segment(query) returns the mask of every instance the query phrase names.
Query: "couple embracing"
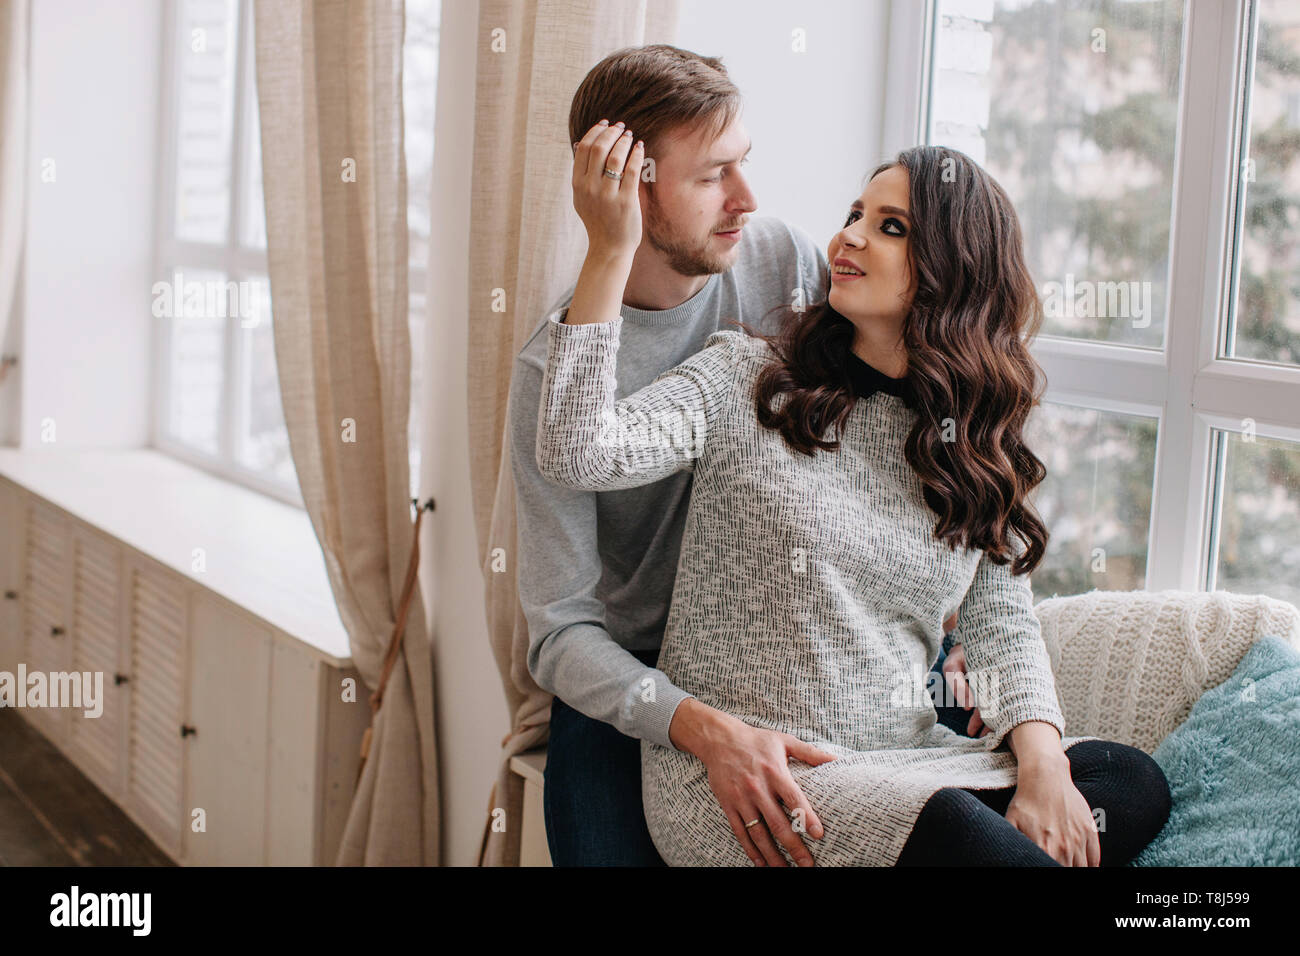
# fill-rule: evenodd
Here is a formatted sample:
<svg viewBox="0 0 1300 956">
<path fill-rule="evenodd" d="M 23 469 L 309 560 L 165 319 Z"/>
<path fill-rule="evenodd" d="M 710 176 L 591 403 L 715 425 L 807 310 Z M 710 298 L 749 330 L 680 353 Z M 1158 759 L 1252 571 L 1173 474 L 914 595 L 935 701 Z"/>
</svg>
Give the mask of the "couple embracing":
<svg viewBox="0 0 1300 956">
<path fill-rule="evenodd" d="M 1067 737 L 1027 578 L 1043 558 L 1049 534 L 1027 498 L 1046 472 L 1022 438 L 1038 370 L 1026 347 L 1042 318 L 1015 211 L 1001 187 L 965 154 L 940 147 L 914 147 L 870 172 L 823 253 L 801 230 L 762 216 L 742 169 L 751 144 L 740 118 L 740 95 L 718 60 L 659 44 L 612 53 L 589 73 L 572 100 L 573 200 L 590 242 L 577 284 L 542 321 L 515 361 L 509 412 L 520 546 L 519 594 L 530 628 L 529 670 L 553 700 L 544 797 L 548 839 L 555 865 L 1125 865 L 1157 834 L 1169 814 L 1170 792 L 1158 765 L 1141 750 L 1092 737 Z M 898 692 L 920 681 L 954 642 L 948 668 L 957 686 L 978 688 L 968 737 L 940 721 L 929 695 Z"/>
</svg>

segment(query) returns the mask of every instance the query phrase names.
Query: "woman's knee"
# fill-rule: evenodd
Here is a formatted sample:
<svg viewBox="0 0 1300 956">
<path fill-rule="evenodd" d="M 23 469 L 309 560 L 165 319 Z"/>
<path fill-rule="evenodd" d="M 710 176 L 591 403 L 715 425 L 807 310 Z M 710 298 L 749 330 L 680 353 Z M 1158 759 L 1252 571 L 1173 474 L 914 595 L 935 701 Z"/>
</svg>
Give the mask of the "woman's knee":
<svg viewBox="0 0 1300 956">
<path fill-rule="evenodd" d="M 1148 754 L 1138 748 L 1114 741 L 1094 740 L 1078 743 L 1066 751 L 1070 761 L 1072 777 L 1076 782 L 1105 784 L 1124 793 L 1144 798 L 1142 802 L 1157 806 L 1168 803 L 1170 798 L 1168 782 L 1158 763 Z"/>
<path fill-rule="evenodd" d="M 1173 804 L 1168 782 L 1160 766 L 1150 755 L 1135 747 L 1112 741 L 1085 741 L 1070 748 L 1072 774 L 1076 786 L 1094 811 L 1103 844 L 1103 865 L 1123 865 L 1150 843 L 1167 822 Z"/>
</svg>

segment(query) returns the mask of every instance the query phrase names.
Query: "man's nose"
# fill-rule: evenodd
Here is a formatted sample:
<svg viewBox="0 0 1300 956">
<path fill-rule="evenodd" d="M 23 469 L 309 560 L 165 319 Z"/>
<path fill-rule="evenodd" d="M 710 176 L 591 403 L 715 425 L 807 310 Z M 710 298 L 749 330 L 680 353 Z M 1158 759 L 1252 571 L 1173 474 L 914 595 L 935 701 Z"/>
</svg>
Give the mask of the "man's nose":
<svg viewBox="0 0 1300 956">
<path fill-rule="evenodd" d="M 730 209 L 740 212 L 751 213 L 756 210 L 757 206 L 756 198 L 743 174 L 737 171 L 732 179 L 733 187 L 729 197 L 728 205 Z"/>
</svg>

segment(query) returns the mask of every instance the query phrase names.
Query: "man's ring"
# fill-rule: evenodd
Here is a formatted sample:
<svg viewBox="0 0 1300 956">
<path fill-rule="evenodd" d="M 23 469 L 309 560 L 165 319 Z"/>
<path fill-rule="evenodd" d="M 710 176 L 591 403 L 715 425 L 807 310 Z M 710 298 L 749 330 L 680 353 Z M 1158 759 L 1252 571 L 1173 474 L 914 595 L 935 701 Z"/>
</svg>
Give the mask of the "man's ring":
<svg viewBox="0 0 1300 956">
<path fill-rule="evenodd" d="M 761 821 L 757 818 L 745 824 L 745 828 L 748 829 L 756 825 Z"/>
<path fill-rule="evenodd" d="M 604 175 L 612 179 L 619 180 L 623 179 L 623 173 L 612 171 L 606 167 L 604 170 Z"/>
</svg>

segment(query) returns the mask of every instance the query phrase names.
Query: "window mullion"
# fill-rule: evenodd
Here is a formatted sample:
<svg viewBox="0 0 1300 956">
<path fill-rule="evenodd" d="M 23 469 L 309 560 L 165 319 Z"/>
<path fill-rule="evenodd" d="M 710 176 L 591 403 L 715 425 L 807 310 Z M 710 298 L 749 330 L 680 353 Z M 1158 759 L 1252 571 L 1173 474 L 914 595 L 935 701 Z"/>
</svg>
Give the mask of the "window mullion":
<svg viewBox="0 0 1300 956">
<path fill-rule="evenodd" d="M 1206 516 L 1214 485 L 1210 477 L 1210 425 L 1195 411 L 1197 374 L 1213 361 L 1219 336 L 1230 211 L 1230 196 L 1235 180 L 1235 138 L 1244 79 L 1240 54 L 1244 0 L 1184 4 L 1185 18 L 1169 280 L 1170 291 L 1165 345 L 1168 370 L 1166 405 L 1158 439 L 1146 589 L 1196 590 L 1203 586 L 1208 536 Z"/>
<path fill-rule="evenodd" d="M 164 46 L 162 53 L 163 75 L 158 114 L 158 137 L 161 168 L 158 177 L 161 190 L 155 203 L 153 272 L 155 281 L 170 282 L 174 262 L 169 242 L 174 233 L 177 156 L 178 151 L 176 114 L 178 107 L 178 41 L 180 17 L 174 4 L 164 4 L 162 31 Z M 155 389 L 151 409 L 150 444 L 160 448 L 170 422 L 170 379 L 169 358 L 171 347 L 172 318 L 165 316 L 151 319 L 152 377 Z"/>
<path fill-rule="evenodd" d="M 932 54 L 937 15 L 937 0 L 891 0 L 889 11 L 889 35 L 880 141 L 880 156 L 890 157 L 902 150 L 928 141 L 926 115 L 929 92 Z"/>
</svg>

